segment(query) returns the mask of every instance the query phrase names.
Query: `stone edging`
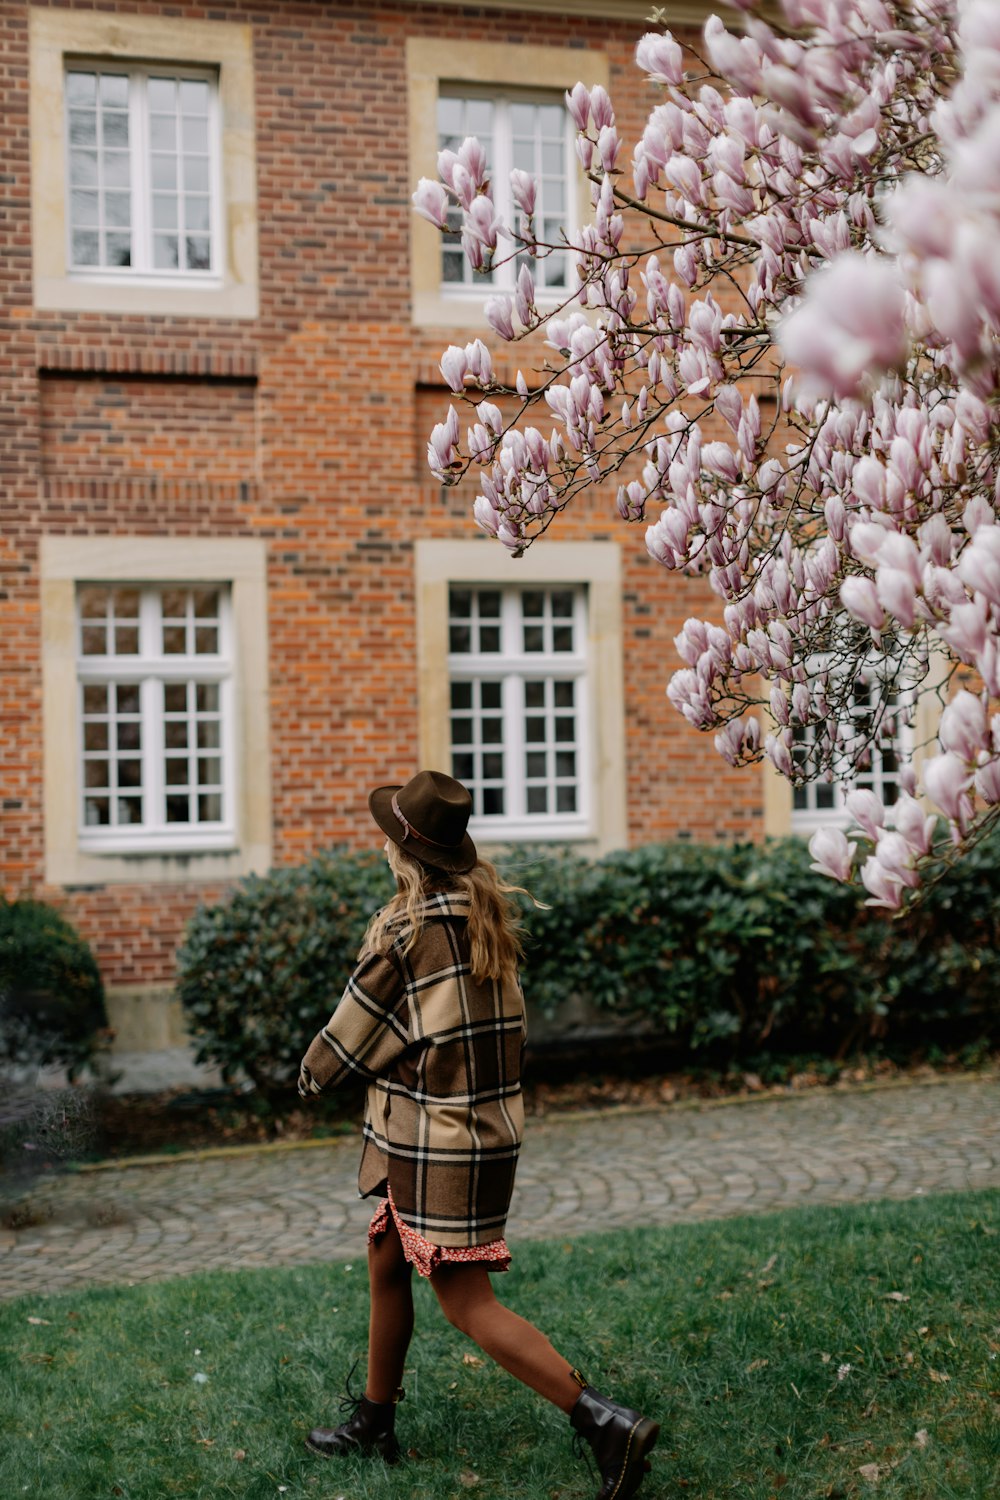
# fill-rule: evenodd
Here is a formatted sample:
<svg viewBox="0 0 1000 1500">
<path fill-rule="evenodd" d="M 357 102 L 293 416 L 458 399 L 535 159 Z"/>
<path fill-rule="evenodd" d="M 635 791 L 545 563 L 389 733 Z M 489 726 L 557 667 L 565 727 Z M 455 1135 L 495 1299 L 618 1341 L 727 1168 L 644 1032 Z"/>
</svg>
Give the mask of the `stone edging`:
<svg viewBox="0 0 1000 1500">
<path fill-rule="evenodd" d="M 582 1108 L 528 1118 L 533 1125 L 561 1124 L 602 1117 L 659 1114 L 669 1111 L 688 1112 L 805 1099 L 820 1093 L 823 1097 L 839 1094 L 848 1096 L 965 1083 L 1000 1082 L 1000 1070 L 989 1069 L 951 1074 L 941 1074 L 924 1078 L 899 1078 L 868 1081 L 843 1087 L 836 1086 L 794 1091 L 778 1088 L 720 1098 L 682 1100 L 671 1103 Z M 156 1154 L 78 1164 L 71 1169 L 81 1174 L 167 1166 L 178 1164 L 325 1148 L 339 1140 L 348 1140 L 360 1136 L 360 1129 L 351 1128 L 336 1136 L 294 1141 L 283 1141 L 207 1148 L 169 1154 Z"/>
</svg>

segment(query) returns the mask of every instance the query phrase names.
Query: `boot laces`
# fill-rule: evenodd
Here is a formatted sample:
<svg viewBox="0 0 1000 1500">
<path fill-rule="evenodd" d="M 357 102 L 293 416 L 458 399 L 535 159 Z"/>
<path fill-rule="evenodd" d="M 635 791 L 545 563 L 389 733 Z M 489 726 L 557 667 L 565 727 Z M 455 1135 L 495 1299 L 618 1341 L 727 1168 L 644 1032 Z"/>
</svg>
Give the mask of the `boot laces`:
<svg viewBox="0 0 1000 1500">
<path fill-rule="evenodd" d="M 347 1393 L 339 1400 L 339 1410 L 346 1415 L 353 1417 L 360 1408 L 364 1393 L 356 1394 L 351 1383 L 360 1360 L 356 1359 L 347 1375 L 345 1383 Z"/>
</svg>

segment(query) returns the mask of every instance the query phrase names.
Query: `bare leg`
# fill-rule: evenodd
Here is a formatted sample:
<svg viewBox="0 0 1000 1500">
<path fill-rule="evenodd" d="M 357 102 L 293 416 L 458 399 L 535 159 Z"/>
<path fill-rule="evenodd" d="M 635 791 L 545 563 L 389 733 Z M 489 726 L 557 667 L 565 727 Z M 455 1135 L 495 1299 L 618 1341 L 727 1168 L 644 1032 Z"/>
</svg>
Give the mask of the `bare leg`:
<svg viewBox="0 0 1000 1500">
<path fill-rule="evenodd" d="M 398 1232 L 390 1214 L 387 1231 L 369 1246 L 370 1318 L 366 1395 L 371 1402 L 382 1404 L 392 1402 L 402 1381 L 405 1358 L 413 1331 L 414 1317 L 411 1280 L 412 1269 L 405 1259 Z"/>
<path fill-rule="evenodd" d="M 572 1372 L 572 1368 L 539 1330 L 497 1300 L 493 1291 L 489 1274 L 481 1263 L 441 1265 L 431 1276 L 431 1282 L 447 1320 L 467 1335 L 486 1353 L 511 1374 L 567 1413 L 571 1411 L 581 1393 L 581 1387 Z"/>
</svg>

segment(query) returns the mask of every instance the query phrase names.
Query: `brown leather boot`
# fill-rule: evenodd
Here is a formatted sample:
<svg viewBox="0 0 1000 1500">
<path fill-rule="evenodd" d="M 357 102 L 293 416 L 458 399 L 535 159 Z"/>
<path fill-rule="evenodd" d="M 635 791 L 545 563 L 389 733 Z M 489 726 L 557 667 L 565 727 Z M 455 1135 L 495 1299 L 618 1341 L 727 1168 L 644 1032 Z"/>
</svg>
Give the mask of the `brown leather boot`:
<svg viewBox="0 0 1000 1500">
<path fill-rule="evenodd" d="M 650 1466 L 647 1456 L 659 1437 L 659 1425 L 636 1411 L 616 1404 L 586 1384 L 570 1415 L 570 1420 L 579 1440 L 587 1442 L 593 1451 L 603 1482 L 596 1500 L 628 1500 L 637 1490 Z"/>
<path fill-rule="evenodd" d="M 314 1428 L 305 1440 L 305 1446 L 312 1452 L 325 1458 L 356 1453 L 379 1456 L 388 1464 L 396 1463 L 402 1455 L 394 1430 L 396 1406 L 404 1397 L 403 1389 L 399 1388 L 392 1402 L 383 1404 L 371 1402 L 366 1396 L 354 1397 L 348 1396 L 341 1401 L 341 1409 L 351 1413 L 347 1421 L 334 1429 Z"/>
</svg>

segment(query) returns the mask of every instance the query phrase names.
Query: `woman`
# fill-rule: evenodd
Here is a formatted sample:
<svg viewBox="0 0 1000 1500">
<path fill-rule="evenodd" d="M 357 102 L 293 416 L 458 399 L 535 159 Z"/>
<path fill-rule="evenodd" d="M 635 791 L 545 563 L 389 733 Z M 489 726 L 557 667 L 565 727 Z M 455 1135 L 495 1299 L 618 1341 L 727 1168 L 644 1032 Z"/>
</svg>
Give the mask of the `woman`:
<svg viewBox="0 0 1000 1500">
<path fill-rule="evenodd" d="M 599 1394 L 554 1348 L 544 1334 L 495 1299 L 489 1275 L 511 1263 L 504 1233 L 523 1128 L 520 1068 L 525 1032 L 524 1006 L 517 965 L 521 954 L 516 909 L 491 863 L 479 859 L 467 829 L 472 799 L 462 784 L 441 773 L 422 770 L 404 786 L 378 787 L 368 798 L 373 818 L 387 836 L 386 851 L 398 893 L 370 922 L 355 971 L 333 1016 L 312 1042 L 302 1063 L 298 1089 L 304 1098 L 334 1087 L 354 1072 L 369 1080 L 359 1185 L 360 1196 L 382 1195 L 369 1227 L 370 1324 L 366 1387 L 349 1420 L 334 1429 L 316 1428 L 308 1436 L 307 1448 L 324 1457 L 360 1451 L 394 1461 L 401 1455 L 394 1428 L 407 1350 L 413 1329 L 412 1268 L 429 1279 L 447 1319 L 510 1373 L 566 1412 L 574 1429 L 594 1450 L 603 1481 L 598 1500 L 625 1500 L 639 1489 L 659 1425 Z"/>
</svg>

